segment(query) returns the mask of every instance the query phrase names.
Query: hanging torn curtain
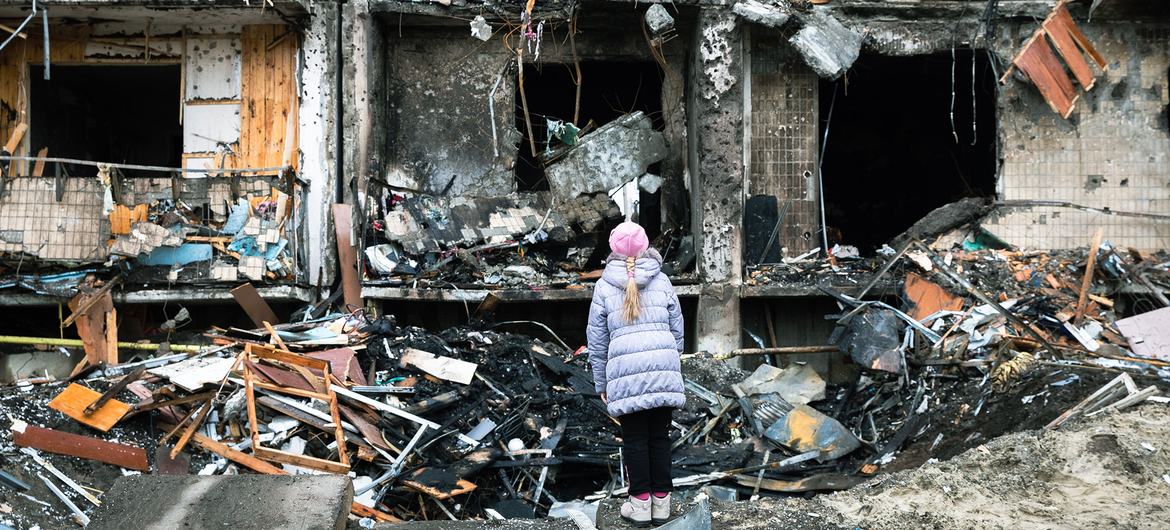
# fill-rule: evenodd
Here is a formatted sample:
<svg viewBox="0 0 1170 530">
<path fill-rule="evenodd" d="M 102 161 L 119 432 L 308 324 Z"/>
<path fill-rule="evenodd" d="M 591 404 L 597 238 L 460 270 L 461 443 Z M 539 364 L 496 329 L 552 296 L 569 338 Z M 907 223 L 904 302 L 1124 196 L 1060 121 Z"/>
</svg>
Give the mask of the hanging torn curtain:
<svg viewBox="0 0 1170 530">
<path fill-rule="evenodd" d="M 1095 76 L 1085 57 L 1086 53 L 1103 72 L 1106 66 L 1106 61 L 1074 22 L 1066 6 L 1066 2 L 1061 0 L 1012 62 L 1013 68 L 1017 67 L 1026 74 L 1055 112 L 1067 119 L 1072 112 L 1079 95 L 1068 72 L 1085 91 L 1090 90 L 1095 84 Z M 1012 72 L 1010 68 L 1001 79 L 1002 84 Z"/>
</svg>

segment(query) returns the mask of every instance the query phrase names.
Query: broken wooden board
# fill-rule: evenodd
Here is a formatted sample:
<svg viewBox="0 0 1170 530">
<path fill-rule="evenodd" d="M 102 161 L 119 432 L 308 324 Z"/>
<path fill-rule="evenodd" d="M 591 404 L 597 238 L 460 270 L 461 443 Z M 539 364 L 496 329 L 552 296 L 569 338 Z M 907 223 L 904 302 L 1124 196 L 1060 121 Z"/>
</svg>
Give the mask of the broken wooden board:
<svg viewBox="0 0 1170 530">
<path fill-rule="evenodd" d="M 91 414 L 86 414 L 86 408 L 100 399 L 102 394 L 79 384 L 73 383 L 49 402 L 49 407 L 62 413 L 79 422 L 106 433 L 131 410 L 132 406 L 112 398 Z"/>
<path fill-rule="evenodd" d="M 940 310 L 961 311 L 963 306 L 963 297 L 954 295 L 938 285 L 913 272 L 907 272 L 903 289 L 907 299 L 912 305 L 912 309 L 908 312 L 913 319 L 920 321 Z"/>
<path fill-rule="evenodd" d="M 103 462 L 125 468 L 145 472 L 150 470 L 145 449 L 106 441 L 94 438 L 33 426 L 18 420 L 12 426 L 14 443 L 23 447 L 30 447 L 47 452 Z"/>
<path fill-rule="evenodd" d="M 285 475 L 289 473 L 265 461 L 234 449 L 203 434 L 196 432 L 192 438 L 192 443 L 207 451 L 218 455 L 237 464 L 248 468 L 259 473 L 279 475 Z M 371 509 L 355 502 L 351 506 L 351 513 L 363 517 L 371 517 L 379 521 L 396 522 L 401 522 L 401 520 L 389 514 Z M 175 428 L 174 424 L 159 424 L 159 428 L 165 430 Z"/>
<path fill-rule="evenodd" d="M 306 456 L 261 446 L 256 410 L 256 386 L 263 386 L 255 380 L 255 376 L 248 363 L 243 364 L 243 375 L 249 427 L 252 434 L 252 451 L 258 458 L 334 473 L 346 474 L 350 469 L 343 424 L 340 417 L 339 406 L 333 387 L 328 382 L 331 378 L 330 362 L 324 360 L 314 359 L 261 345 L 247 344 L 243 356 L 280 362 L 305 371 L 316 369 L 323 374 L 326 394 L 319 394 L 273 385 L 266 385 L 262 387 L 278 392 L 301 396 L 307 396 L 322 400 L 329 405 L 331 421 L 338 450 L 338 462 Z"/>
<path fill-rule="evenodd" d="M 271 308 L 262 298 L 256 288 L 249 283 L 244 283 L 234 288 L 230 291 L 237 304 L 242 308 L 252 321 L 256 328 L 264 328 L 263 322 L 267 322 L 273 325 L 279 324 L 280 321 Z"/>
<path fill-rule="evenodd" d="M 112 322 L 116 322 L 116 315 L 110 293 L 106 291 L 96 295 L 98 299 L 94 302 L 90 296 L 83 293 L 77 295 L 67 304 L 75 314 L 84 306 L 89 306 L 75 322 L 77 332 L 82 341 L 89 365 L 98 366 L 104 364 L 111 365 L 118 364 L 116 327 L 112 329 L 106 329 Z M 109 318 L 113 314 L 113 319 Z"/>
<path fill-rule="evenodd" d="M 311 358 L 328 361 L 331 365 L 331 373 L 339 379 L 344 376 L 357 385 L 364 386 L 368 384 L 356 357 L 356 352 L 351 348 L 346 347 L 330 350 L 315 352 L 305 355 Z M 321 372 L 313 372 L 317 375 Z"/>
<path fill-rule="evenodd" d="M 1170 361 L 1170 306 L 1116 321 L 1115 325 L 1129 343 L 1130 349 L 1138 356 Z"/>
<path fill-rule="evenodd" d="M 474 377 L 478 364 L 443 356 L 439 356 L 422 350 L 408 348 L 403 353 L 400 363 L 403 367 L 411 366 L 440 379 L 465 384 L 470 384 Z"/>
<path fill-rule="evenodd" d="M 332 209 L 338 254 L 338 267 L 341 275 L 344 301 L 346 306 L 353 309 L 359 309 L 364 307 L 361 295 L 361 285 L 357 259 L 357 252 L 353 244 L 353 232 L 351 207 L 347 204 L 333 204 Z"/>
<path fill-rule="evenodd" d="M 292 371 L 262 363 L 256 363 L 249 361 L 244 361 L 248 368 L 253 371 L 253 375 L 256 376 L 258 381 L 263 381 L 272 383 L 280 386 L 313 392 L 318 391 L 304 377 Z"/>
</svg>

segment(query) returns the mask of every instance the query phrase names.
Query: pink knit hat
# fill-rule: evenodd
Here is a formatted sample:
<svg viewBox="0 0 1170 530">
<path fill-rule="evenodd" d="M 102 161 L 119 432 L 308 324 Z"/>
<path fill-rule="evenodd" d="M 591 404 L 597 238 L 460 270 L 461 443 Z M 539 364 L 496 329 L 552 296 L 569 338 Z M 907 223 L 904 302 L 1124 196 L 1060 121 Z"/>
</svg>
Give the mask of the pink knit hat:
<svg viewBox="0 0 1170 530">
<path fill-rule="evenodd" d="M 633 222 L 627 221 L 620 224 L 612 230 L 609 239 L 610 250 L 617 255 L 637 257 L 649 247 L 648 238 L 645 231 L 641 226 Z"/>
</svg>

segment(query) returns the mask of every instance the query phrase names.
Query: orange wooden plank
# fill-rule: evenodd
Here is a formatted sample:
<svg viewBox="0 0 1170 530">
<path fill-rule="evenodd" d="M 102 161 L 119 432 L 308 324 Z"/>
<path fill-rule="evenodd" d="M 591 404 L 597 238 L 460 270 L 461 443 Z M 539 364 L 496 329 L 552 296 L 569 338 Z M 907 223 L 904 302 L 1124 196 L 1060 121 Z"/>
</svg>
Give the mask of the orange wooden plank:
<svg viewBox="0 0 1170 530">
<path fill-rule="evenodd" d="M 123 235 L 130 234 L 134 223 L 145 221 L 148 219 L 148 206 L 144 204 L 135 205 L 132 209 L 124 205 L 116 204 L 110 214 L 109 218 L 111 225 L 111 234 L 116 235 Z"/>
<path fill-rule="evenodd" d="M 102 394 L 74 382 L 49 402 L 49 407 L 62 413 L 90 427 L 106 432 L 126 415 L 132 409 L 131 405 L 112 399 L 91 414 L 87 415 L 84 410 L 99 399 Z"/>
<path fill-rule="evenodd" d="M 1063 117 L 1067 117 L 1071 112 L 1074 102 L 1069 95 L 1073 90 L 1071 82 L 1061 69 L 1058 76 L 1048 66 L 1053 60 L 1058 63 L 1048 42 L 1042 34 L 1030 41 L 1014 62 L 1029 78 L 1052 108 Z M 1050 62 L 1046 57 L 1051 57 Z"/>
<path fill-rule="evenodd" d="M 1055 8 L 1051 15 L 1049 16 L 1049 20 L 1058 20 L 1061 25 L 1068 29 L 1069 33 L 1076 42 L 1094 61 L 1103 71 L 1107 66 L 1106 60 L 1084 34 L 1080 28 L 1073 20 L 1065 4 L 1060 2 Z"/>
<path fill-rule="evenodd" d="M 1059 53 L 1074 75 L 1080 85 L 1086 90 L 1090 90 L 1095 84 L 1095 78 L 1088 63 L 1070 35 L 1069 30 L 1055 19 L 1050 19 L 1044 22 L 1045 31 Z"/>
<path fill-rule="evenodd" d="M 913 272 L 909 272 L 906 276 L 904 287 L 906 298 L 913 304 L 913 308 L 908 312 L 915 320 L 920 320 L 940 310 L 947 310 L 958 311 L 962 309 L 963 303 L 963 298 L 950 293 L 938 285 Z"/>
<path fill-rule="evenodd" d="M 98 365 L 105 361 L 109 350 L 105 328 L 107 324 L 106 314 L 113 310 L 112 296 L 106 292 L 99 295 L 100 299 L 75 321 L 78 335 L 82 340 L 87 359 L 91 365 Z M 77 294 L 68 304 L 71 310 L 76 313 L 78 309 L 87 303 L 88 296 L 84 294 Z"/>
</svg>

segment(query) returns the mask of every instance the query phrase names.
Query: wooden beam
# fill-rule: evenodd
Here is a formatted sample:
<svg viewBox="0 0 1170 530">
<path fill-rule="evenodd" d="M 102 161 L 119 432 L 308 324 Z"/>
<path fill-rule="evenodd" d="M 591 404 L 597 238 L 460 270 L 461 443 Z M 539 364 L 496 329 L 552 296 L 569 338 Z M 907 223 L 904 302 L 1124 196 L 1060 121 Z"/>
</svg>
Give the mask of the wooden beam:
<svg viewBox="0 0 1170 530">
<path fill-rule="evenodd" d="M 43 451 L 107 463 L 126 468 L 145 472 L 150 470 L 146 453 L 144 449 L 127 445 L 109 442 L 95 438 L 29 425 L 22 421 L 13 425 L 13 442 L 20 446 L 31 447 Z"/>
<path fill-rule="evenodd" d="M 192 442 L 201 448 L 259 473 L 278 475 L 288 475 L 286 471 L 268 462 L 236 450 L 220 442 L 214 440 L 201 433 L 196 432 L 192 437 Z M 353 502 L 351 506 L 351 513 L 360 517 L 368 517 L 387 522 L 403 522 L 398 518 L 393 516 Z M 174 426 L 166 424 L 160 424 L 160 428 L 173 428 Z"/>
<path fill-rule="evenodd" d="M 1083 318 L 1087 303 L 1087 297 L 1089 288 L 1095 271 L 1096 259 L 1100 246 L 1103 233 L 1103 228 L 1097 228 L 1094 233 L 1087 260 L 1086 270 L 1082 281 L 1075 313 L 1073 323 L 1079 326 Z"/>
</svg>

